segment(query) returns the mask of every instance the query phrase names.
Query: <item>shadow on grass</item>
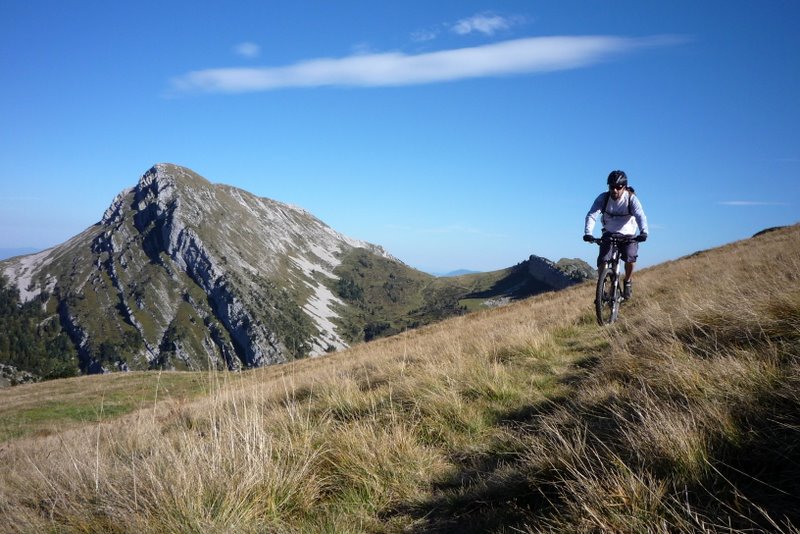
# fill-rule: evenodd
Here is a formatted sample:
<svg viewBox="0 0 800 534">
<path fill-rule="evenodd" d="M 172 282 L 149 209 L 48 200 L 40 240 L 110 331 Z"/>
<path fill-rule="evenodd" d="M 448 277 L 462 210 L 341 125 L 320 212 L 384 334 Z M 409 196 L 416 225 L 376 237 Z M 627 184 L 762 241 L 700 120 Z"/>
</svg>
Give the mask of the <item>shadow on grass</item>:
<svg viewBox="0 0 800 534">
<path fill-rule="evenodd" d="M 406 504 L 389 511 L 385 516 L 401 515 L 412 518 L 416 526 L 411 532 L 428 532 L 462 534 L 494 532 L 518 532 L 536 518 L 544 518 L 552 514 L 561 504 L 558 488 L 559 474 L 548 467 L 533 473 L 525 450 L 509 451 L 501 446 L 502 451 L 495 454 L 484 451 L 456 453 L 458 470 L 447 478 L 438 482 L 433 488 L 434 497 L 424 502 Z M 497 424 L 520 436 L 537 432 L 540 421 L 570 406 L 571 402 L 567 396 L 561 396 L 507 411 L 497 416 Z M 600 362 L 600 356 L 592 355 L 579 360 L 573 367 L 573 371 L 560 378 L 559 382 L 572 388 L 579 387 L 593 368 Z"/>
<path fill-rule="evenodd" d="M 619 462 L 640 480 L 651 480 L 667 490 L 654 512 L 662 525 L 654 530 L 664 531 L 664 525 L 689 525 L 698 531 L 754 532 L 796 532 L 800 522 L 800 396 L 794 387 L 798 380 L 789 380 L 736 412 L 740 436 L 734 443 L 721 432 L 710 438 L 708 468 L 699 478 L 684 475 L 668 458 L 643 457 L 641 451 L 632 451 L 624 433 L 642 417 L 636 405 L 629 400 L 609 395 L 590 404 L 579 404 L 567 396 L 507 412 L 497 422 L 509 428 L 525 443 L 526 438 L 548 431 L 543 425 L 554 422 L 553 416 L 560 411 L 572 414 L 569 419 L 559 421 L 563 433 L 581 432 L 587 441 L 585 450 L 593 452 L 580 460 L 587 478 L 613 476 L 614 462 Z M 517 452 L 467 452 L 457 457 L 458 471 L 436 485 L 429 500 L 397 507 L 388 514 L 410 517 L 415 525 L 414 532 L 471 533 L 563 530 L 565 525 L 586 526 L 581 517 L 570 517 L 566 510 L 580 509 L 579 496 L 565 490 L 565 486 L 579 482 L 574 474 L 559 468 L 559 458 L 533 458 L 531 452 L 521 447 Z M 591 370 L 598 366 L 600 359 L 594 356 L 582 361 L 563 381 L 574 391 L 583 386 Z"/>
</svg>

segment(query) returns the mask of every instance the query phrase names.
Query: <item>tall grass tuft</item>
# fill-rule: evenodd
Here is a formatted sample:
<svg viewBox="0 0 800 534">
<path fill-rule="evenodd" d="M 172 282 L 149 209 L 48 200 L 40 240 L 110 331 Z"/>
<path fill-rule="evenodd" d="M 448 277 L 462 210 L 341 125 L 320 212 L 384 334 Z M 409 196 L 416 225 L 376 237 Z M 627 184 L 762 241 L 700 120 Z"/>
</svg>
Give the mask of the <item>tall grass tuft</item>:
<svg viewBox="0 0 800 534">
<path fill-rule="evenodd" d="M 205 395 L 192 401 L 163 394 L 134 413 L 5 441 L 0 447 L 4 469 L 0 475 L 0 530 L 11 532 L 660 532 L 799 532 L 800 511 L 800 227 L 791 227 L 638 272 L 635 299 L 624 306 L 619 324 L 603 329 L 593 324 L 591 283 L 486 312 L 478 312 L 324 357 L 236 375 L 212 373 L 203 377 Z"/>
</svg>

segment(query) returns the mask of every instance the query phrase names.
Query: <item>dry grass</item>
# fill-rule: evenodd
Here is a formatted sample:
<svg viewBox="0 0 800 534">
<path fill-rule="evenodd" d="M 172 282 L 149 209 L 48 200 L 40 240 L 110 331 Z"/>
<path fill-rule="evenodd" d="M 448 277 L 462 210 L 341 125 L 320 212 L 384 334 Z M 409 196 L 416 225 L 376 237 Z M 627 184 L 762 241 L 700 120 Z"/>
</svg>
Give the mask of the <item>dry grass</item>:
<svg viewBox="0 0 800 534">
<path fill-rule="evenodd" d="M 0 480 L 0 528 L 10 532 L 486 532 L 797 532 L 800 521 L 800 376 L 797 357 L 800 344 L 800 228 L 793 227 L 640 272 L 634 301 L 623 309 L 621 323 L 609 329 L 594 326 L 591 285 L 535 298 L 501 309 L 473 314 L 325 357 L 240 375 L 212 374 L 203 379 L 208 395 L 198 400 L 166 400 L 113 420 L 5 442 L 0 449 L 4 470 Z"/>
</svg>

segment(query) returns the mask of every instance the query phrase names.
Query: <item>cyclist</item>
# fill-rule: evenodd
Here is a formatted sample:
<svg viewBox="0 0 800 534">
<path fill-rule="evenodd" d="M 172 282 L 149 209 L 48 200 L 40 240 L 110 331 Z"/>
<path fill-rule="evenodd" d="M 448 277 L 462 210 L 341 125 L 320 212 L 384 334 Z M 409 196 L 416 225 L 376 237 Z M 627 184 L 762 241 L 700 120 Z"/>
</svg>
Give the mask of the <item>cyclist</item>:
<svg viewBox="0 0 800 534">
<path fill-rule="evenodd" d="M 632 276 L 638 255 L 638 243 L 646 241 L 648 234 L 648 226 L 646 216 L 641 203 L 635 194 L 633 188 L 628 187 L 628 180 L 624 171 L 614 170 L 607 177 L 608 191 L 600 194 L 595 200 L 586 216 L 584 241 L 590 242 L 594 241 L 593 232 L 598 214 L 602 214 L 602 231 L 603 237 L 614 234 L 635 239 L 621 247 L 621 256 L 625 264 L 625 271 L 623 293 L 623 298 L 630 299 L 632 294 Z M 598 258 L 598 269 L 602 268 L 603 264 L 610 259 L 610 242 L 604 238 L 600 245 L 600 250 Z"/>
</svg>

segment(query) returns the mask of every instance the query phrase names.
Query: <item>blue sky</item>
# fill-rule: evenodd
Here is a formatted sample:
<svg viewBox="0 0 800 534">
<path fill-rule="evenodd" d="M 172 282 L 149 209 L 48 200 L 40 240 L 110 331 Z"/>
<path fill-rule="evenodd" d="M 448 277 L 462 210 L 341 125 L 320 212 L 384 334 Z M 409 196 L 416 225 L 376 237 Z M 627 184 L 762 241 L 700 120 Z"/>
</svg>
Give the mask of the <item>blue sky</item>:
<svg viewBox="0 0 800 534">
<path fill-rule="evenodd" d="M 407 1 L 395 3 L 351 0 L 216 2 L 141 0 L 137 2 L 4 0 L 0 4 L 0 249 L 55 246 L 98 221 L 116 193 L 134 184 L 153 163 L 170 162 L 189 167 L 214 182 L 229 183 L 256 194 L 303 207 L 343 234 L 376 243 L 415 268 L 441 272 L 457 269 L 492 270 L 519 263 L 532 253 L 550 258 L 579 257 L 593 263 L 597 248 L 581 242 L 584 216 L 612 169 L 625 169 L 647 212 L 652 238 L 641 249 L 640 264 L 646 266 L 753 235 L 763 228 L 800 222 L 800 2 L 792 1 Z"/>
</svg>

